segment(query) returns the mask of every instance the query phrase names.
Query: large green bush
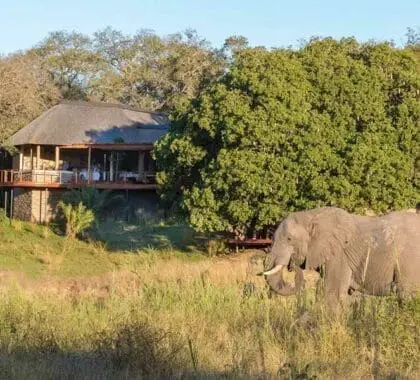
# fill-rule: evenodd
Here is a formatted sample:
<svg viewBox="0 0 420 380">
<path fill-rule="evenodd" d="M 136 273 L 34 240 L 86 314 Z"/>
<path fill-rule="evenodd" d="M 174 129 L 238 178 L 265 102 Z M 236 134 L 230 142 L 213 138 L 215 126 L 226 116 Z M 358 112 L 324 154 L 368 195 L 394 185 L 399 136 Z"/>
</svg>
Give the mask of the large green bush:
<svg viewBox="0 0 420 380">
<path fill-rule="evenodd" d="M 159 142 L 155 152 L 160 168 L 158 176 L 163 200 L 170 204 L 177 204 L 188 217 L 192 226 L 199 231 L 233 231 L 238 235 L 272 226 L 288 211 L 327 205 L 343 207 L 350 211 L 362 212 L 365 208 L 378 212 L 414 206 L 420 199 L 420 192 L 415 183 L 415 159 L 419 156 L 420 78 L 413 53 L 407 50 L 398 49 L 387 43 L 360 44 L 355 39 L 314 39 L 297 51 L 286 49 L 268 51 L 261 48 L 237 51 L 228 73 L 202 93 L 199 98 L 191 103 L 188 111 L 173 112 L 174 121 L 169 133 Z"/>
</svg>

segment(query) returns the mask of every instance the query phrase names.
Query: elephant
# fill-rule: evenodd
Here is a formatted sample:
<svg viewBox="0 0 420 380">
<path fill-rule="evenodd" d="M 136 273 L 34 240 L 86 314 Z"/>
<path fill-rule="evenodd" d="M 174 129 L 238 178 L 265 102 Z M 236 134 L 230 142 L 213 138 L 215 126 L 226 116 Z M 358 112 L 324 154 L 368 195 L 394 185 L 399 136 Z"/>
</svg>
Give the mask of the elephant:
<svg viewBox="0 0 420 380">
<path fill-rule="evenodd" d="M 386 295 L 394 290 L 401 295 L 417 291 L 420 284 L 420 214 L 406 211 L 396 211 L 383 216 L 362 216 L 349 213 L 342 209 L 334 207 L 325 207 L 310 210 L 291 213 L 280 223 L 273 236 L 273 243 L 267 254 L 263 273 L 270 288 L 281 295 L 296 294 L 304 285 L 302 270 L 307 269 L 324 270 L 325 274 L 323 288 L 327 304 L 335 305 L 345 300 L 348 295 L 355 291 L 369 295 Z M 295 288 L 283 280 L 284 267 L 295 268 Z"/>
</svg>

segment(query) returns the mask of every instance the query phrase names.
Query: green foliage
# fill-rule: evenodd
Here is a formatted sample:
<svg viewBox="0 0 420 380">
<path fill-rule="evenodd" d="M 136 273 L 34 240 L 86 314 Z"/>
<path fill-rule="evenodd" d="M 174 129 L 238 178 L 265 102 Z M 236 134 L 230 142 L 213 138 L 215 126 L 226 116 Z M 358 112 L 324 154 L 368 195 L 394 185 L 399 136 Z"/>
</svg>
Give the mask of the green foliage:
<svg viewBox="0 0 420 380">
<path fill-rule="evenodd" d="M 415 28 L 417 29 L 412 28 L 408 28 L 407 30 L 406 37 L 407 37 L 406 46 L 415 50 L 420 50 L 420 27 Z"/>
<path fill-rule="evenodd" d="M 113 194 L 111 190 L 103 190 L 101 191 L 95 188 L 87 187 L 88 188 L 73 189 L 66 193 L 64 198 L 65 202 L 76 206 L 81 203 L 89 210 L 93 212 L 95 219 L 99 219 L 104 216 L 106 210 L 121 203 L 125 198 L 121 195 L 117 194 Z"/>
<path fill-rule="evenodd" d="M 158 180 L 163 201 L 169 205 L 175 203 L 197 231 L 231 231 L 240 236 L 252 230 L 262 230 L 275 224 L 289 211 L 327 205 L 338 206 L 357 213 L 369 208 L 378 212 L 414 206 L 420 199 L 420 192 L 415 183 L 415 161 L 420 149 L 420 77 L 412 51 L 398 49 L 387 43 L 361 44 L 353 39 L 336 40 L 328 38 L 311 40 L 299 50 L 282 49 L 270 51 L 261 48 L 251 49 L 242 48 L 236 51 L 228 73 L 201 93 L 187 108 L 176 109 L 172 114 L 173 122 L 169 134 L 159 141 L 154 153 L 160 168 Z"/>
<path fill-rule="evenodd" d="M 62 212 L 66 221 L 66 235 L 70 237 L 75 237 L 90 227 L 95 220 L 95 216 L 93 211 L 88 209 L 82 202 L 79 202 L 77 206 L 70 204 L 66 204 L 61 201 L 58 205 Z"/>
<path fill-rule="evenodd" d="M 100 70 L 105 68 L 105 63 L 99 53 L 93 49 L 93 43 L 90 37 L 74 31 L 70 32 L 64 31 L 56 31 L 50 33 L 48 37 L 37 46 L 36 50 L 37 54 L 41 57 L 49 71 L 54 78 L 56 84 L 66 99 L 85 99 L 86 87 L 92 77 L 97 75 Z"/>
<path fill-rule="evenodd" d="M 8 138 L 18 130 L 27 124 L 40 114 L 58 102 L 60 94 L 43 61 L 33 50 L 23 53 L 19 53 L 5 57 L 0 57 L 0 146 L 10 148 L 7 143 Z"/>
<path fill-rule="evenodd" d="M 10 222 L 9 221 L 8 217 L 7 217 L 4 209 L 0 208 L 0 225 L 7 225 L 5 224 Z"/>
<path fill-rule="evenodd" d="M 123 144 L 125 141 L 124 142 L 124 138 L 120 137 L 117 137 L 115 138 L 114 139 L 114 143 L 119 143 Z"/>
<path fill-rule="evenodd" d="M 149 110 L 165 110 L 184 107 L 192 99 L 196 98 L 203 88 L 222 73 L 227 61 L 225 56 L 215 49 L 205 40 L 192 30 L 166 36 L 160 36 L 149 30 L 141 30 L 133 35 L 125 35 L 120 31 L 108 27 L 98 31 L 91 36 L 74 31 L 54 31 L 32 49 L 5 57 L 0 57 L 0 84 L 2 91 L 0 99 L 0 145 L 5 145 L 10 136 L 56 103 L 61 99 L 96 101 L 126 104 L 137 108 Z M 236 44 L 242 44 L 240 37 Z"/>
<path fill-rule="evenodd" d="M 220 73 L 224 61 L 211 47 L 207 41 L 199 37 L 195 31 L 187 30 L 183 33 L 162 37 L 149 30 L 142 30 L 131 36 L 109 27 L 88 36 L 75 32 L 56 31 L 50 34 L 37 48 L 37 52 L 45 61 L 57 84 L 66 98 L 75 99 L 97 100 L 109 102 L 128 104 L 135 107 L 153 110 L 172 108 L 175 104 L 179 106 L 186 101 L 196 97 L 204 84 Z"/>
</svg>

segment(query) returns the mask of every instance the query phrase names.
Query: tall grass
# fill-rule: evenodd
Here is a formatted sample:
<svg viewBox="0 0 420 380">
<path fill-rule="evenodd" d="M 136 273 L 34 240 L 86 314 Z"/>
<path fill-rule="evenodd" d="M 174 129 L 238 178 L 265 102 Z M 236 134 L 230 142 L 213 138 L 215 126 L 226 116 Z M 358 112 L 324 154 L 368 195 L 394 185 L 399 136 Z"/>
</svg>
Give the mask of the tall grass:
<svg viewBox="0 0 420 380">
<path fill-rule="evenodd" d="M 161 227 L 124 231 L 112 242 L 90 244 L 57 236 L 45 227 L 28 224 L 12 225 L 0 222 L 0 238 L 6 244 L 0 245 L 0 372 L 0 379 L 34 379 L 193 378 L 323 378 L 346 379 L 373 378 L 420 378 L 420 295 L 401 302 L 395 297 L 362 298 L 334 317 L 324 312 L 312 282 L 308 280 L 309 289 L 298 297 L 282 298 L 269 293 L 262 278 L 254 275 L 261 270 L 258 258 L 241 255 L 208 258 L 193 251 L 173 251 L 185 238 L 182 228 Z M 132 243 L 139 251 L 121 253 L 117 239 L 135 239 L 143 232 L 145 236 Z M 17 282 L 13 285 L 6 284 L 6 277 L 16 274 Z"/>
<path fill-rule="evenodd" d="M 301 376 L 324 378 L 360 378 L 371 376 L 382 378 L 414 378 L 419 375 L 419 359 L 420 296 L 408 299 L 401 303 L 394 297 L 362 299 L 334 318 L 325 313 L 312 292 L 297 298 L 270 297 L 264 288 L 258 287 L 251 294 L 243 291 L 241 283 L 219 283 L 201 278 L 185 281 L 178 279 L 163 281 L 150 279 L 123 293 L 116 281 L 106 296 L 76 296 L 58 297 L 44 293 L 30 294 L 16 285 L 0 296 L 0 364 L 1 378 L 194 378 L 270 378 L 279 377 L 292 379 Z"/>
</svg>

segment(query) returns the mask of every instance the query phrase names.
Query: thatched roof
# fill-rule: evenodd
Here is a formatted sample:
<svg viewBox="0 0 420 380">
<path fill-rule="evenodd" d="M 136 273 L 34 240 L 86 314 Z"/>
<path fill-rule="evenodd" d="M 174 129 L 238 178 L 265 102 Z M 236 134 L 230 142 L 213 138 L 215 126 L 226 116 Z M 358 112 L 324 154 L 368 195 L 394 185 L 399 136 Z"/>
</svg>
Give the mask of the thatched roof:
<svg viewBox="0 0 420 380">
<path fill-rule="evenodd" d="M 158 140 L 168 130 L 169 122 L 165 114 L 161 113 L 139 111 L 123 105 L 87 102 L 63 102 L 53 107 L 47 111 L 11 137 L 10 142 L 14 146 L 30 144 L 49 145 L 100 144 L 122 143 L 127 144 L 151 144 Z"/>
</svg>

